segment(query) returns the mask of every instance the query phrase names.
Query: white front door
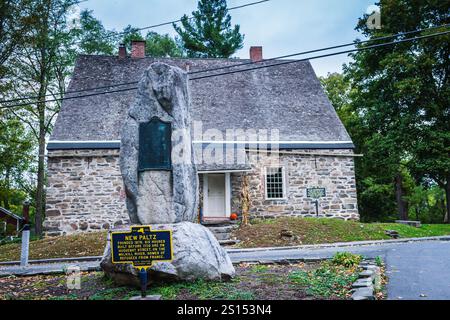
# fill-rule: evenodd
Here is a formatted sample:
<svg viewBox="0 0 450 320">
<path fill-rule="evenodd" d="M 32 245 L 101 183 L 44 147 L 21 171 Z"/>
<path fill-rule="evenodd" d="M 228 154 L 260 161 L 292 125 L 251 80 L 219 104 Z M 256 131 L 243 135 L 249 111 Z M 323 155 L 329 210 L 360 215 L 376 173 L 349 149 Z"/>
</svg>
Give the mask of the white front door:
<svg viewBox="0 0 450 320">
<path fill-rule="evenodd" d="M 225 174 L 208 174 L 208 211 L 205 216 L 212 217 L 226 217 L 225 210 Z"/>
<path fill-rule="evenodd" d="M 227 173 L 221 173 L 217 174 L 206 174 L 203 176 L 204 180 L 203 189 L 204 187 L 204 199 L 203 216 L 206 218 L 228 218 L 230 214 L 230 205 L 231 201 L 230 196 L 230 175 Z"/>
</svg>

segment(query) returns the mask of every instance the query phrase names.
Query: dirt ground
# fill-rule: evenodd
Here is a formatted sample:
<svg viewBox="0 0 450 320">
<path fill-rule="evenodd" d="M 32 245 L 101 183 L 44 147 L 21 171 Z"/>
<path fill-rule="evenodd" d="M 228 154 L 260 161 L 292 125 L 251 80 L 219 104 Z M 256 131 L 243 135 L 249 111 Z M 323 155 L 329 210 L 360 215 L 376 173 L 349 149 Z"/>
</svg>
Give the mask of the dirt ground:
<svg viewBox="0 0 450 320">
<path fill-rule="evenodd" d="M 347 299 L 350 295 L 350 288 L 358 270 L 349 268 L 337 267 L 321 263 L 302 263 L 290 265 L 260 265 L 242 264 L 236 267 L 236 277 L 230 282 L 208 282 L 202 281 L 166 284 L 151 284 L 148 290 L 148 294 L 161 294 L 163 299 L 190 300 L 200 299 L 204 300 L 217 299 L 240 300 L 276 299 L 285 300 L 336 299 Z M 128 299 L 139 294 L 136 288 L 122 287 L 116 287 L 112 281 L 104 277 L 102 272 L 81 273 L 81 290 L 67 290 L 67 275 L 36 276 L 30 277 L 14 277 L 0 278 L 0 300 L 12 299 L 17 300 L 47 300 L 51 299 L 62 300 L 107 300 Z"/>
</svg>

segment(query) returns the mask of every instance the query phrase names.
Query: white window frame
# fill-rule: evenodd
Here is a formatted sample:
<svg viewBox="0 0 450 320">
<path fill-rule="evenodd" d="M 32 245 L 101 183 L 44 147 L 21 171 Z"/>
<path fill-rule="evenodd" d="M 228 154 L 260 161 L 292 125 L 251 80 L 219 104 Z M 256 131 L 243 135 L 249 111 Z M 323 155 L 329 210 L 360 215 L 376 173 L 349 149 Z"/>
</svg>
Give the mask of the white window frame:
<svg viewBox="0 0 450 320">
<path fill-rule="evenodd" d="M 268 166 L 264 167 L 264 181 L 265 195 L 265 199 L 268 200 L 286 200 L 287 198 L 287 190 L 286 185 L 287 187 L 286 174 L 286 170 L 284 166 Z M 281 198 L 272 198 L 268 197 L 267 177 L 267 172 L 268 168 L 281 168 L 282 170 L 282 187 L 283 197 Z"/>
</svg>

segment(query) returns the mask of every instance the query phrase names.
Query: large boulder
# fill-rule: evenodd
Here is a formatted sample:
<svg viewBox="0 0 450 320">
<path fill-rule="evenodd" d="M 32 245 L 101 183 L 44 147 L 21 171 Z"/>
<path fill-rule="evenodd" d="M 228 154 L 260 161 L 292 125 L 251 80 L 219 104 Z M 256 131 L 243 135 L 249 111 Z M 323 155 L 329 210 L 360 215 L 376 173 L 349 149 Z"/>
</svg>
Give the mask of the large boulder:
<svg viewBox="0 0 450 320">
<path fill-rule="evenodd" d="M 188 222 L 183 222 L 174 224 L 165 224 L 151 225 L 152 230 L 173 230 L 173 262 L 159 262 L 155 263 L 148 272 L 149 282 L 169 280 L 178 281 L 190 281 L 198 279 L 211 280 L 227 280 L 234 276 L 235 270 L 227 253 L 220 245 L 212 233 L 205 227 L 201 225 Z M 112 264 L 111 259 L 111 254 L 110 237 L 108 236 L 107 245 L 101 262 L 101 266 L 105 273 L 109 276 L 119 285 L 126 285 L 139 286 L 138 270 L 130 264 Z M 118 229 L 112 231 L 129 231 L 130 227 Z"/>
<path fill-rule="evenodd" d="M 186 72 L 178 68 L 162 63 L 153 63 L 145 72 L 139 83 L 136 102 L 129 109 L 121 131 L 120 167 L 124 182 L 126 197 L 126 202 L 131 222 L 137 224 L 175 223 L 183 221 L 189 221 L 194 222 L 197 217 L 198 187 L 198 178 L 194 160 L 191 135 L 191 121 L 189 109 L 188 78 Z M 138 165 L 140 148 L 144 150 L 139 141 L 139 127 L 155 120 L 170 124 L 171 130 L 171 170 L 153 170 L 139 171 Z M 160 147 L 164 144 L 155 143 Z"/>
</svg>

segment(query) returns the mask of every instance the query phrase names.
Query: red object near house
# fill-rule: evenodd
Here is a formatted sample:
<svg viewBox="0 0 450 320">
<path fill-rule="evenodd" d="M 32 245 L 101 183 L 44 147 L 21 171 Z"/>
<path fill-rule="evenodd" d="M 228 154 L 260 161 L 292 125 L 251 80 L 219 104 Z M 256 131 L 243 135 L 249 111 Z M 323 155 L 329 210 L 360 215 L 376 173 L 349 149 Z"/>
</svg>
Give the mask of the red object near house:
<svg viewBox="0 0 450 320">
<path fill-rule="evenodd" d="M 236 213 L 232 213 L 230 216 L 230 219 L 233 220 L 237 220 L 238 219 L 238 215 Z"/>
<path fill-rule="evenodd" d="M 19 216 L 11 212 L 10 211 L 0 207 L 0 221 L 6 223 L 6 224 L 14 227 L 16 231 L 18 231 L 21 225 L 23 219 Z M 0 228 L 3 227 L 6 229 L 6 226 L 0 226 Z"/>
</svg>

